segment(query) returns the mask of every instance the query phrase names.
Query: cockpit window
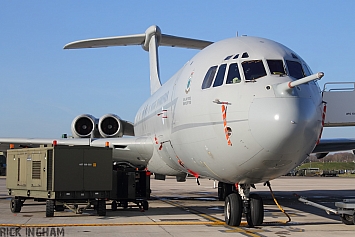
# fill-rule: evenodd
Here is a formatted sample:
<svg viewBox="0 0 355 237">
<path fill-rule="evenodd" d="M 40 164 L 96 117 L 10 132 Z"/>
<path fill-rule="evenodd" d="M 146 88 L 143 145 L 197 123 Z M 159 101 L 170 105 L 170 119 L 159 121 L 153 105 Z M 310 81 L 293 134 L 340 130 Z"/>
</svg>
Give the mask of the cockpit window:
<svg viewBox="0 0 355 237">
<path fill-rule="evenodd" d="M 237 59 L 239 56 L 239 54 L 236 54 L 233 58 L 233 59 Z"/>
<path fill-rule="evenodd" d="M 246 61 L 242 62 L 242 65 L 246 81 L 247 80 L 252 80 L 257 79 L 261 77 L 266 76 L 266 73 L 262 60 L 254 60 L 250 61 Z"/>
<path fill-rule="evenodd" d="M 310 71 L 310 70 L 306 64 L 303 64 L 303 70 L 305 74 L 305 76 L 308 76 L 312 74 Z"/>
<path fill-rule="evenodd" d="M 217 68 L 217 66 L 214 66 L 210 68 L 209 69 L 206 74 L 202 84 L 202 89 L 204 89 L 209 88 L 212 84 L 213 79 L 215 75 Z"/>
<path fill-rule="evenodd" d="M 284 75 L 286 74 L 285 69 L 283 63 L 283 61 L 281 60 L 267 60 L 268 65 L 271 73 L 273 75 Z"/>
<path fill-rule="evenodd" d="M 292 57 L 296 59 L 298 59 L 298 57 L 293 53 L 291 53 Z"/>
<path fill-rule="evenodd" d="M 242 54 L 242 58 L 248 58 L 249 56 L 247 52 L 245 52 Z"/>
<path fill-rule="evenodd" d="M 234 55 L 229 55 L 231 56 L 227 56 L 224 60 L 228 60 Z"/>
<path fill-rule="evenodd" d="M 288 66 L 289 75 L 297 79 L 300 79 L 304 77 L 304 72 L 302 68 L 302 66 L 299 62 L 286 60 L 287 68 Z"/>
<path fill-rule="evenodd" d="M 227 84 L 233 84 L 241 82 L 241 79 L 237 63 L 233 63 L 229 65 L 228 73 L 226 83 Z"/>
<path fill-rule="evenodd" d="M 214 82 L 213 85 L 213 87 L 217 87 L 222 85 L 223 83 L 226 67 L 226 64 L 221 64 L 219 68 Z"/>
</svg>

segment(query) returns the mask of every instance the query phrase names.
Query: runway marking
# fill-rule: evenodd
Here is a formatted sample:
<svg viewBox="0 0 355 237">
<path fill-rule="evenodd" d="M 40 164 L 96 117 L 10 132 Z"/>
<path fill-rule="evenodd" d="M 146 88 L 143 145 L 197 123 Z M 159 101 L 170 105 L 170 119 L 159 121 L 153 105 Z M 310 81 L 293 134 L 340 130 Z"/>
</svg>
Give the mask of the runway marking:
<svg viewBox="0 0 355 237">
<path fill-rule="evenodd" d="M 230 226 L 226 225 L 224 221 L 218 218 L 216 218 L 207 214 L 190 208 L 172 201 L 163 199 L 158 199 L 166 203 L 182 209 L 187 211 L 193 214 L 195 214 L 208 220 L 215 225 L 219 225 L 224 226 L 224 227 L 229 229 L 230 230 L 225 230 L 220 232 L 227 233 L 236 232 L 241 233 L 247 236 L 256 237 L 258 237 L 263 236 L 256 233 L 259 232 L 265 232 L 261 229 L 258 229 L 254 228 L 249 230 L 239 227 Z M 247 226 L 247 222 L 243 222 L 239 225 L 242 226 Z"/>
<path fill-rule="evenodd" d="M 130 226 L 184 226 L 202 225 L 209 226 L 218 226 L 226 228 L 225 230 L 218 230 L 222 233 L 240 233 L 246 236 L 256 237 L 259 236 L 264 236 L 259 232 L 266 232 L 261 228 L 247 228 L 247 222 L 243 221 L 238 227 L 229 226 L 225 224 L 224 220 L 220 219 L 199 211 L 185 206 L 175 201 L 164 199 L 156 198 L 159 200 L 169 205 L 179 208 L 203 218 L 208 221 L 201 221 L 190 219 L 178 221 L 173 218 L 171 222 L 166 219 L 162 221 L 158 221 L 152 220 L 152 222 L 136 222 L 114 223 L 82 223 L 54 224 L 0 224 L 0 227 L 20 227 L 25 228 L 42 227 L 89 227 Z M 267 226 L 281 224 L 283 223 L 276 221 L 274 222 L 264 222 L 263 225 Z"/>
<path fill-rule="evenodd" d="M 232 227 L 231 230 L 226 230 L 222 232 L 227 233 L 243 233 L 248 236 L 257 237 L 264 236 L 257 233 L 258 232 L 264 232 L 263 230 L 259 229 L 247 230 L 240 228 L 236 227 Z"/>
<path fill-rule="evenodd" d="M 173 206 L 180 208 L 193 214 L 195 214 L 201 217 L 202 217 L 207 220 L 211 221 L 213 223 L 220 223 L 224 225 L 226 223 L 223 220 L 215 218 L 209 215 L 193 209 L 189 208 L 185 206 L 169 200 L 163 199 L 158 199 L 161 201 Z"/>
<path fill-rule="evenodd" d="M 98 226 L 130 226 L 147 225 L 145 226 L 154 225 L 213 225 L 211 226 L 218 225 L 224 225 L 224 223 L 212 222 L 206 222 L 200 221 L 196 222 L 186 221 L 162 221 L 160 222 L 138 222 L 116 223 L 88 223 L 74 224 L 76 223 L 70 224 L 0 224 L 1 227 L 88 227 L 93 226 L 91 227 Z"/>
</svg>

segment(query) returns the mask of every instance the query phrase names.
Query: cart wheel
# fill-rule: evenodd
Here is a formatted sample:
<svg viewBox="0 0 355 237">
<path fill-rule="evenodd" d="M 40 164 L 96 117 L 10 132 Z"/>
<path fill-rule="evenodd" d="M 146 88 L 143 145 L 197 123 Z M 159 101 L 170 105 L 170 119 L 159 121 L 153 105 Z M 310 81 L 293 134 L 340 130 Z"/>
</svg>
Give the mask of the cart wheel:
<svg viewBox="0 0 355 237">
<path fill-rule="evenodd" d="M 11 212 L 16 213 L 20 212 L 21 211 L 22 203 L 20 200 L 20 199 L 12 197 L 10 202 L 10 206 Z"/>
<path fill-rule="evenodd" d="M 340 216 L 342 221 L 345 225 L 354 225 L 355 220 L 354 219 L 354 215 L 350 215 L 344 214 Z"/>
<path fill-rule="evenodd" d="M 54 215 L 54 200 L 46 200 L 46 217 L 53 217 Z"/>
<path fill-rule="evenodd" d="M 144 200 L 143 202 L 142 200 L 142 205 L 144 210 L 148 210 L 149 209 L 149 205 L 148 201 Z"/>
<path fill-rule="evenodd" d="M 106 214 L 106 201 L 104 200 L 98 200 L 97 207 L 97 214 L 100 216 L 105 216 Z"/>
<path fill-rule="evenodd" d="M 116 201 L 112 201 L 111 205 L 111 209 L 112 211 L 116 211 L 117 209 L 117 202 Z"/>
</svg>

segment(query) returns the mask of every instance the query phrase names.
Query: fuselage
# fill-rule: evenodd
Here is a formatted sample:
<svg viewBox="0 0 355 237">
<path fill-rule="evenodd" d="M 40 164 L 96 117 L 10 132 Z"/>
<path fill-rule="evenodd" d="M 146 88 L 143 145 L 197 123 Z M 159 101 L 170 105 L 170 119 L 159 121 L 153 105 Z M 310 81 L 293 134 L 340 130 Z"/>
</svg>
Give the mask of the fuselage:
<svg viewBox="0 0 355 237">
<path fill-rule="evenodd" d="M 285 174 L 303 161 L 314 148 L 321 132 L 322 99 L 319 87 L 315 80 L 283 91 L 277 86 L 283 83 L 293 81 L 311 74 L 310 69 L 300 56 L 285 46 L 270 40 L 254 37 L 236 37 L 214 43 L 201 51 L 189 61 L 169 80 L 144 103 L 137 113 L 135 120 L 135 136 L 149 136 L 155 143 L 153 155 L 148 164 L 148 169 L 159 174 L 174 175 L 188 173 L 198 176 L 206 176 L 227 183 L 255 183 L 267 181 Z"/>
</svg>

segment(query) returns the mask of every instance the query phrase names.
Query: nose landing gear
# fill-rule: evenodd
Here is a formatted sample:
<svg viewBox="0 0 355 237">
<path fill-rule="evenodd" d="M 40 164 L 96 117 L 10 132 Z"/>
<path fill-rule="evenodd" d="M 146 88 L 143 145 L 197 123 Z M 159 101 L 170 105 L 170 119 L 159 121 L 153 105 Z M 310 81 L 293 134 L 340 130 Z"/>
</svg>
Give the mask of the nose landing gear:
<svg viewBox="0 0 355 237">
<path fill-rule="evenodd" d="M 238 184 L 238 191 L 236 190 L 232 193 L 227 196 L 225 200 L 225 221 L 227 225 L 234 226 L 240 226 L 242 215 L 244 214 L 247 221 L 249 227 L 252 227 L 260 225 L 263 223 L 264 215 L 264 210 L 262 198 L 256 194 L 250 194 L 250 190 L 251 184 Z"/>
</svg>

